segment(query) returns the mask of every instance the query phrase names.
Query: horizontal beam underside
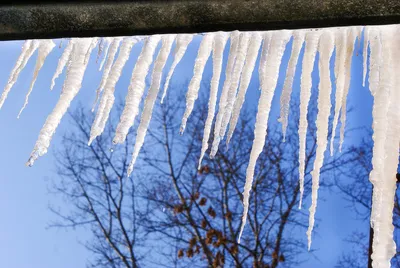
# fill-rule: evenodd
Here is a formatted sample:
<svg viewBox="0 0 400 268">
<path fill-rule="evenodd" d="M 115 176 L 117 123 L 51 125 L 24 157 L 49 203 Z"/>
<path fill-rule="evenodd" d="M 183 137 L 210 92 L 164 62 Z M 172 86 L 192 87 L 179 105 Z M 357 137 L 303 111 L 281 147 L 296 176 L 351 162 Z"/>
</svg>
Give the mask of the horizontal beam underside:
<svg viewBox="0 0 400 268">
<path fill-rule="evenodd" d="M 256 0 L 251 1 L 241 0 L 201 0 L 145 1 L 99 1 L 61 2 L 55 3 L 47 2 L 27 3 L 15 5 L 9 4 L 0 4 L 0 40 L 47 38 L 134 35 L 143 35 L 165 33 L 189 33 L 214 31 L 249 30 L 268 30 L 329 27 L 355 25 L 395 24 L 400 22 L 400 1 L 396 0 Z"/>
</svg>

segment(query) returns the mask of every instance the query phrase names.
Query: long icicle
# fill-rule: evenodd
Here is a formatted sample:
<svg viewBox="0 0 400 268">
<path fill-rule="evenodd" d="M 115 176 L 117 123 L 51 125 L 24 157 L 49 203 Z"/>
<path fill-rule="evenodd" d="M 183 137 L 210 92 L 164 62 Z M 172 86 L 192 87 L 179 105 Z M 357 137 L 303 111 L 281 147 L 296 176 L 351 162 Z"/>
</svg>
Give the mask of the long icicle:
<svg viewBox="0 0 400 268">
<path fill-rule="evenodd" d="M 132 47 L 138 42 L 138 38 L 128 38 L 123 39 L 118 56 L 112 67 L 105 85 L 103 94 L 100 101 L 99 107 L 97 111 L 96 116 L 91 128 L 90 136 L 88 145 L 91 145 L 94 139 L 98 136 L 103 132 L 115 99 L 114 95 L 115 87 L 121 75 L 123 69 L 126 63 L 129 58 Z"/>
<path fill-rule="evenodd" d="M 101 62 L 99 67 L 99 71 L 101 71 L 102 70 L 105 63 L 108 58 L 108 54 L 110 49 L 110 46 L 112 42 L 115 39 L 113 38 L 107 37 L 103 39 L 105 40 L 103 41 L 107 44 L 105 44 L 104 55 Z"/>
<path fill-rule="evenodd" d="M 333 123 L 332 132 L 330 143 L 330 153 L 333 157 L 334 147 L 334 143 L 335 133 L 338 122 L 341 109 L 346 77 L 346 60 L 347 42 L 350 42 L 349 35 L 350 30 L 347 28 L 336 30 L 335 35 L 335 40 L 336 50 L 335 65 L 334 69 L 336 85 L 335 100 L 335 106 Z"/>
<path fill-rule="evenodd" d="M 186 51 L 188 46 L 191 42 L 193 39 L 193 34 L 179 34 L 176 39 L 176 45 L 174 53 L 174 59 L 165 81 L 163 94 L 162 95 L 161 99 L 161 103 L 163 103 L 165 97 L 168 89 L 170 80 L 173 74 L 176 67 L 179 63 L 183 57 Z"/>
<path fill-rule="evenodd" d="M 48 117 L 44 125 L 41 130 L 33 150 L 27 164 L 28 166 L 32 166 L 35 160 L 42 155 L 46 154 L 52 138 L 63 116 L 80 89 L 83 78 L 87 65 L 84 64 L 85 55 L 91 43 L 91 38 L 83 38 L 81 39 L 76 39 L 73 48 L 71 56 L 71 63 L 68 67 L 66 78 L 64 83 L 65 87 L 55 107 L 52 112 Z"/>
<path fill-rule="evenodd" d="M 99 38 L 98 37 L 94 37 L 94 39 L 93 37 L 90 45 L 85 56 L 84 64 L 87 64 L 90 58 L 91 54 L 91 53 L 95 47 L 96 47 L 99 40 Z"/>
<path fill-rule="evenodd" d="M 268 54 L 271 40 L 273 33 L 274 32 L 267 31 L 269 32 L 265 32 L 263 38 L 263 43 L 262 47 L 261 56 L 260 60 L 258 73 L 260 74 L 266 73 L 265 72 L 265 70 L 267 63 Z M 261 91 L 261 84 L 263 84 L 264 78 L 262 75 L 260 76 L 259 74 L 259 81 L 260 86 L 259 88 Z"/>
<path fill-rule="evenodd" d="M 299 138 L 299 183 L 300 195 L 299 208 L 303 207 L 302 206 L 302 201 L 304 190 L 305 161 L 306 155 L 306 139 L 308 124 L 307 117 L 308 111 L 308 107 L 311 95 L 312 79 L 312 73 L 314 65 L 320 34 L 320 30 L 311 30 L 306 33 L 305 42 L 305 47 L 302 65 L 301 81 L 300 90 L 300 107 L 299 126 L 298 130 Z"/>
<path fill-rule="evenodd" d="M 52 90 L 53 89 L 55 85 L 55 81 L 62 72 L 63 70 L 70 58 L 71 53 L 73 46 L 73 41 L 71 40 L 70 39 L 62 54 L 58 62 L 58 64 L 56 68 L 56 70 L 51 81 L 51 85 L 50 90 Z"/>
<path fill-rule="evenodd" d="M 349 29 L 349 36 L 347 44 L 346 56 L 345 67 L 345 80 L 343 93 L 341 101 L 341 122 L 340 135 L 339 150 L 341 153 L 344 140 L 345 128 L 346 124 L 347 106 L 347 98 L 350 87 L 351 74 L 351 70 L 352 58 L 354 50 L 354 45 L 357 35 L 356 29 L 357 28 L 353 27 Z"/>
<path fill-rule="evenodd" d="M 364 27 L 364 36 L 363 53 L 363 79 L 362 84 L 364 88 L 365 86 L 365 84 L 367 72 L 367 63 L 368 53 L 369 35 L 369 29 L 368 27 Z"/>
<path fill-rule="evenodd" d="M 15 66 L 10 75 L 10 77 L 4 90 L 1 96 L 0 97 L 0 110 L 3 105 L 7 97 L 13 86 L 17 80 L 20 73 L 26 65 L 28 61 L 31 57 L 38 47 L 38 43 L 39 44 L 37 40 L 33 40 L 32 42 L 25 42 L 20 55 Z"/>
<path fill-rule="evenodd" d="M 119 37 L 115 37 L 112 41 L 109 50 L 104 68 L 103 75 L 99 86 L 96 92 L 96 97 L 94 103 L 93 102 L 92 112 L 94 112 L 96 106 L 99 99 L 100 95 L 103 90 L 108 78 L 110 72 L 114 62 L 115 57 L 117 53 L 119 47 L 122 40 L 123 39 Z"/>
<path fill-rule="evenodd" d="M 283 141 L 285 142 L 286 138 L 286 130 L 287 130 L 290 105 L 291 96 L 293 88 L 293 82 L 297 64 L 300 52 L 304 42 L 305 34 L 305 30 L 298 30 L 293 32 L 293 39 L 291 55 L 287 67 L 286 76 L 283 87 L 280 100 L 280 117 L 277 121 L 281 122 L 282 126 Z"/>
<path fill-rule="evenodd" d="M 271 104 L 279 74 L 279 69 L 282 57 L 287 43 L 290 37 L 290 31 L 279 31 L 274 34 L 271 43 L 268 55 L 266 68 L 264 69 L 265 73 L 260 74 L 263 78 L 261 86 L 261 95 L 259 100 L 254 133 L 254 138 L 249 161 L 246 173 L 246 181 L 243 194 L 243 202 L 244 208 L 238 242 L 239 243 L 246 223 L 249 206 L 249 200 L 255 168 L 256 162 L 263 149 L 267 132 L 268 121 Z"/>
<path fill-rule="evenodd" d="M 258 32 L 251 33 L 252 34 L 243 69 L 243 72 L 240 81 L 240 85 L 236 99 L 234 103 L 234 108 L 233 106 L 231 121 L 230 119 L 226 143 L 227 148 L 232 137 L 238 121 L 240 114 L 241 109 L 244 102 L 246 93 L 254 70 L 258 54 L 262 41 L 262 35 Z"/>
<path fill-rule="evenodd" d="M 36 81 L 38 74 L 42 67 L 44 63 L 44 62 L 49 54 L 53 49 L 55 47 L 55 43 L 51 40 L 41 40 L 39 41 L 38 52 L 38 56 L 37 58 L 33 76 L 29 89 L 25 98 L 25 102 L 24 102 L 23 106 L 19 112 L 17 118 L 19 118 L 21 114 L 26 107 L 28 103 L 29 99 L 29 97 L 33 89 L 33 87 Z"/>
<path fill-rule="evenodd" d="M 229 36 L 226 32 L 218 32 L 215 36 L 213 44 L 212 56 L 213 64 L 213 74 L 210 87 L 210 92 L 208 104 L 208 111 L 207 118 L 205 123 L 202 144 L 201 152 L 199 160 L 198 169 L 202 168 L 201 167 L 202 160 L 208 147 L 209 136 L 210 136 L 212 124 L 215 115 L 215 111 L 220 78 L 222 69 L 223 57 L 224 50 Z"/>
<path fill-rule="evenodd" d="M 311 241 L 312 232 L 314 225 L 314 219 L 317 205 L 318 193 L 320 174 L 320 170 L 323 164 L 324 156 L 327 147 L 328 139 L 329 119 L 331 107 L 331 102 L 330 97 L 332 89 L 330 75 L 330 61 L 334 48 L 334 36 L 331 30 L 325 30 L 321 37 L 319 48 L 319 71 L 320 77 L 318 101 L 318 112 L 316 120 L 316 124 L 317 128 L 316 133 L 316 143 L 317 147 L 316 150 L 313 171 L 311 172 L 312 180 L 312 202 L 308 212 L 310 212 L 309 219 L 309 226 L 307 231 L 308 243 L 308 249 L 310 250 L 312 239 Z"/>
<path fill-rule="evenodd" d="M 370 180 L 373 185 L 373 198 L 371 216 L 371 223 L 374 230 L 373 244 L 372 263 L 372 267 L 386 268 L 390 268 L 390 261 L 396 250 L 396 246 L 393 240 L 393 233 L 394 229 L 392 219 L 396 187 L 396 181 L 395 174 L 397 170 L 398 162 L 398 149 L 396 145 L 400 142 L 398 134 L 400 122 L 399 112 L 397 108 L 400 95 L 397 86 L 397 78 L 399 69 L 397 61 L 398 55 L 398 38 L 394 39 L 398 35 L 397 26 L 388 26 L 383 29 L 371 29 L 371 41 L 371 65 L 373 58 L 373 51 L 375 50 L 376 40 L 382 45 L 382 60 L 379 69 L 379 77 L 378 88 L 371 89 L 374 98 L 373 113 L 373 138 L 374 142 L 372 163 L 373 168 L 370 174 Z M 377 75 L 376 70 L 371 68 L 370 73 L 370 79 Z"/>
<path fill-rule="evenodd" d="M 227 101 L 226 105 L 224 109 L 224 113 L 221 124 L 221 127 L 218 140 L 214 138 L 217 143 L 215 147 L 218 148 L 220 141 L 224 138 L 231 116 L 234 103 L 236 99 L 237 91 L 241 77 L 247 54 L 251 35 L 248 31 L 241 34 L 239 42 L 239 47 L 232 76 L 231 82 L 227 97 Z"/>
<path fill-rule="evenodd" d="M 150 66 L 153 61 L 154 52 L 160 40 L 161 36 L 159 35 L 154 35 L 149 37 L 146 41 L 132 73 L 131 81 L 129 86 L 125 101 L 125 105 L 121 116 L 119 124 L 117 126 L 115 136 L 112 142 L 115 144 L 124 142 L 129 131 L 129 130 L 133 125 L 136 117 L 139 111 L 139 106 L 144 92 L 145 86 L 145 80 Z"/>
<path fill-rule="evenodd" d="M 141 148 L 142 148 L 147 131 L 152 115 L 153 107 L 159 91 L 161 82 L 162 74 L 164 67 L 170 53 L 172 45 L 174 41 L 176 34 L 170 34 L 162 36 L 162 46 L 155 62 L 153 71 L 152 76 L 152 81 L 147 95 L 144 104 L 141 120 L 137 130 L 137 134 L 134 149 L 132 155 L 132 159 L 129 165 L 128 170 L 128 177 L 132 173 L 133 169 L 135 163 Z"/>
<path fill-rule="evenodd" d="M 180 132 L 182 135 L 186 127 L 187 121 L 194 107 L 194 104 L 198 97 L 198 92 L 200 88 L 200 84 L 202 79 L 202 77 L 206 63 L 211 54 L 213 41 L 215 34 L 213 33 L 208 33 L 204 35 L 204 36 L 200 44 L 197 57 L 195 61 L 193 76 L 189 84 L 188 90 L 186 96 L 186 108 L 182 120 L 180 130 Z"/>
</svg>

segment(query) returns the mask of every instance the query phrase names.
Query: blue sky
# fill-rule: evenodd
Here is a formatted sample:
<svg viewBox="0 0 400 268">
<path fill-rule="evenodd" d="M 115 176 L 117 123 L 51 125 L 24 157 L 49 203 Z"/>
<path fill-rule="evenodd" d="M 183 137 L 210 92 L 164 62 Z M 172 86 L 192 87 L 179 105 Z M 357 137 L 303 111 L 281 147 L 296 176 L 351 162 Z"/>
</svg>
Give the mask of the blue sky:
<svg viewBox="0 0 400 268">
<path fill-rule="evenodd" d="M 16 117 L 21 107 L 32 76 L 36 53 L 23 71 L 0 112 L 0 191 L 0 210 L 2 214 L 0 222 L 0 267 L 17 268 L 46 267 L 84 267 L 89 255 L 80 243 L 90 236 L 84 230 L 68 231 L 45 228 L 55 218 L 48 209 L 48 203 L 56 204 L 67 209 L 66 204 L 56 196 L 48 193 L 48 179 L 55 176 L 52 151 L 59 145 L 63 132 L 69 128 L 68 120 L 63 120 L 54 137 L 48 154 L 38 160 L 32 168 L 27 168 L 25 164 L 36 140 L 38 134 L 47 116 L 53 108 L 59 97 L 64 74 L 57 79 L 55 89 L 50 92 L 50 82 L 62 50 L 58 48 L 59 40 L 56 40 L 57 45 L 45 62 L 31 95 L 29 104 L 19 120 Z M 344 240 L 353 230 L 369 230 L 368 222 L 356 221 L 351 211 L 338 193 L 323 190 L 320 195 L 317 213 L 319 221 L 313 240 L 313 248 L 319 250 L 301 267 L 333 267 L 343 250 L 350 249 Z M 355 110 L 349 115 L 347 125 L 352 127 L 371 126 L 371 111 L 372 99 L 367 88 L 362 88 L 362 55 L 355 54 L 353 58 L 351 85 L 348 102 Z M 72 108 L 79 103 L 91 107 L 101 75 L 95 62 L 96 50 L 93 54 L 84 78 L 82 89 L 72 104 Z M 4 87 L 21 49 L 22 42 L 0 42 L 0 53 L 2 57 L 0 68 L 0 88 Z M 176 69 L 171 84 L 185 83 L 190 79 L 199 41 L 198 37 L 190 45 L 186 54 Z M 131 72 L 142 45 L 138 44 L 134 48 L 116 89 L 116 94 L 124 97 L 128 86 Z M 284 56 L 270 120 L 270 124 L 276 121 L 278 115 L 280 91 L 283 84 L 282 70 L 285 70 L 290 52 L 290 43 Z M 246 105 L 254 107 L 259 97 L 257 72 L 255 70 L 246 99 Z M 209 60 L 203 77 L 206 82 L 210 80 L 212 73 L 211 61 Z M 299 69 L 294 82 L 294 92 L 299 92 Z M 355 134 L 345 141 L 345 145 L 356 141 L 360 137 Z M 314 71 L 314 85 L 317 86 L 318 74 Z M 306 242 L 305 232 L 301 234 Z M 167 67 L 172 63 L 170 58 Z M 305 206 L 309 205 L 307 199 Z"/>
</svg>

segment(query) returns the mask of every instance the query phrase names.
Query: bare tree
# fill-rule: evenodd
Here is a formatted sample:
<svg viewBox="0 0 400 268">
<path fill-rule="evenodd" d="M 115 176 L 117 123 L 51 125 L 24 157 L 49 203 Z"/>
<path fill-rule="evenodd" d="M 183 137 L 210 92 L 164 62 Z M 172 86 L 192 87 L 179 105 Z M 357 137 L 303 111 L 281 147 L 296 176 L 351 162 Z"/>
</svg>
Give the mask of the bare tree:
<svg viewBox="0 0 400 268">
<path fill-rule="evenodd" d="M 133 143 L 134 135 L 130 132 L 126 144 L 109 149 L 114 132 L 114 124 L 109 124 L 104 134 L 91 145 L 87 146 L 91 116 L 81 108 L 70 116 L 75 129 L 64 136 L 63 148 L 58 153 L 58 173 L 60 178 L 56 178 L 54 188 L 57 193 L 61 193 L 73 207 L 69 213 L 53 209 L 60 217 L 56 227 L 90 227 L 94 238 L 85 245 L 96 257 L 89 265 L 101 267 L 135 267 L 139 266 L 176 267 L 224 267 L 288 267 L 300 263 L 299 254 L 306 251 L 304 232 L 308 222 L 308 212 L 298 209 L 299 192 L 298 177 L 298 137 L 297 133 L 298 105 L 292 105 L 292 114 L 285 143 L 283 142 L 279 124 L 270 124 L 265 147 L 257 163 L 252 190 L 247 224 L 241 244 L 237 242 L 242 212 L 242 190 L 244 185 L 246 169 L 253 139 L 254 111 L 243 112 L 228 151 L 221 147 L 215 159 L 204 159 L 201 169 L 197 169 L 203 129 L 207 112 L 207 104 L 199 102 L 182 137 L 178 133 L 181 116 L 183 112 L 182 101 L 169 98 L 166 104 L 155 110 L 148 135 L 132 176 L 127 178 L 126 171 Z M 310 193 L 310 175 L 316 147 L 315 126 L 310 123 L 307 147 L 305 197 Z M 350 154 L 344 153 L 336 158 L 329 158 L 322 169 L 322 174 L 327 174 L 355 160 Z M 315 116 L 315 109 L 311 109 L 309 117 Z"/>
</svg>

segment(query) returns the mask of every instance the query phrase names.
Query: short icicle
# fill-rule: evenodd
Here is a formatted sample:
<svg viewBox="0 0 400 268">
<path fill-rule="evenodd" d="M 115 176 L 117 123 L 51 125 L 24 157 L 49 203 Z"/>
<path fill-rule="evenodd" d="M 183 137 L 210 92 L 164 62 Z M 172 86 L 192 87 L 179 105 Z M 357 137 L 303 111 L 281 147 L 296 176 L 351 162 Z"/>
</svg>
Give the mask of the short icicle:
<svg viewBox="0 0 400 268">
<path fill-rule="evenodd" d="M 314 225 L 314 220 L 317 204 L 320 175 L 320 171 L 323 164 L 324 156 L 327 147 L 328 139 L 329 119 L 331 107 L 331 102 L 330 97 L 332 89 L 330 75 L 330 61 L 334 48 L 334 36 L 331 30 L 325 30 L 321 36 L 319 47 L 319 70 L 320 78 L 318 100 L 318 112 L 316 120 L 316 124 L 317 128 L 316 133 L 316 146 L 317 144 L 313 169 L 311 173 L 312 179 L 311 205 L 309 209 L 310 214 L 309 217 L 309 226 L 307 231 L 308 243 L 308 250 L 310 250 L 312 241 L 312 233 Z"/>
<path fill-rule="evenodd" d="M 240 82 L 240 86 L 235 100 L 231 119 L 229 123 L 229 128 L 227 136 L 226 144 L 228 148 L 228 146 L 230 141 L 232 137 L 237 124 L 242 106 L 245 100 L 245 96 L 254 70 L 258 54 L 262 41 L 262 35 L 258 32 L 252 33 L 245 61 L 245 64 L 243 68 L 243 72 L 241 76 Z"/>
<path fill-rule="evenodd" d="M 103 132 L 114 102 L 115 97 L 114 96 L 115 87 L 121 75 L 123 69 L 126 63 L 129 58 L 132 47 L 138 42 L 138 38 L 130 38 L 128 37 L 123 39 L 118 56 L 111 69 L 104 87 L 104 91 L 100 101 L 99 107 L 97 111 L 96 116 L 91 128 L 90 136 L 88 145 L 91 145 L 94 139 L 98 136 Z"/>
<path fill-rule="evenodd" d="M 28 92 L 25 98 L 25 102 L 24 102 L 23 106 L 19 112 L 17 118 L 19 118 L 21 114 L 26 107 L 28 103 L 29 99 L 29 97 L 33 89 L 33 87 L 36 81 L 38 74 L 42 67 L 44 63 L 44 62 L 49 54 L 53 49 L 55 47 L 55 43 L 51 40 L 41 40 L 39 41 L 38 52 L 38 56 L 37 58 L 33 76 Z"/>
<path fill-rule="evenodd" d="M 114 39 L 114 38 L 107 37 L 103 39 L 105 44 L 104 47 L 105 45 L 104 51 L 104 55 L 101 62 L 99 67 L 99 71 L 101 71 L 102 70 L 105 63 L 108 58 L 108 54 L 110 49 L 111 44 Z"/>
<path fill-rule="evenodd" d="M 285 142 L 286 138 L 286 132 L 288 124 L 288 120 L 290 107 L 290 103 L 293 85 L 294 75 L 295 77 L 296 68 L 300 52 L 304 42 L 305 34 L 305 30 L 298 30 L 293 32 L 293 39 L 291 55 L 287 67 L 286 76 L 283 87 L 280 100 L 280 117 L 277 121 L 281 122 L 282 126 L 283 141 Z"/>
<path fill-rule="evenodd" d="M 123 143 L 125 140 L 130 128 L 133 126 L 136 117 L 139 111 L 139 107 L 145 88 L 145 80 L 149 70 L 150 66 L 153 61 L 153 57 L 157 46 L 161 38 L 161 35 L 151 35 L 146 41 L 144 45 L 137 61 L 133 70 L 130 84 L 128 88 L 128 92 L 126 96 L 124 108 L 118 124 L 116 130 L 115 136 L 112 143 L 116 144 Z"/>
<path fill-rule="evenodd" d="M 192 112 L 193 108 L 194 108 L 194 104 L 198 97 L 198 92 L 200 88 L 200 85 L 205 66 L 210 55 L 211 54 L 213 41 L 215 34 L 213 33 L 208 33 L 204 35 L 204 36 L 200 44 L 197 57 L 195 61 L 194 67 L 193 76 L 189 84 L 187 93 L 186 94 L 186 108 L 182 120 L 180 130 L 180 132 L 182 135 L 186 127 L 187 121 Z"/>
<path fill-rule="evenodd" d="M 210 87 L 210 92 L 208 104 L 208 112 L 205 124 L 204 129 L 201 152 L 199 160 L 198 169 L 202 168 L 201 167 L 202 160 L 208 148 L 208 144 L 209 138 L 211 131 L 212 123 L 215 115 L 215 111 L 220 78 L 222 69 L 223 55 L 224 51 L 229 35 L 224 32 L 217 32 L 214 38 L 212 54 L 213 66 L 213 74 Z"/>
<path fill-rule="evenodd" d="M 83 78 L 87 65 L 84 64 L 85 56 L 91 43 L 91 38 L 83 38 L 81 39 L 76 39 L 71 56 L 71 63 L 68 68 L 64 85 L 64 89 L 55 107 L 52 112 L 48 117 L 44 125 L 41 130 L 33 150 L 27 163 L 28 166 L 32 166 L 37 158 L 45 154 L 46 154 L 52 138 L 63 116 L 66 112 L 72 101 L 80 90 Z"/>
<path fill-rule="evenodd" d="M 186 51 L 188 46 L 191 42 L 193 39 L 194 35 L 190 34 L 179 34 L 176 39 L 176 45 L 174 53 L 174 59 L 170 69 L 167 76 L 164 86 L 164 90 L 161 99 L 161 103 L 163 103 L 165 97 L 168 89 L 170 80 L 173 74 L 176 67 L 179 63 L 183 57 Z"/>
<path fill-rule="evenodd" d="M 162 35 L 162 46 L 158 55 L 155 61 L 152 76 L 152 81 L 148 93 L 144 102 L 144 106 L 140 123 L 138 127 L 137 132 L 136 139 L 132 155 L 132 159 L 129 165 L 128 170 L 128 176 L 130 176 L 133 170 L 136 160 L 143 145 L 144 141 L 151 118 L 154 105 L 156 99 L 159 91 L 161 82 L 162 74 L 164 67 L 170 53 L 172 45 L 174 41 L 176 34 L 170 34 L 168 35 Z"/>
<path fill-rule="evenodd" d="M 307 118 L 308 108 L 309 103 L 311 95 L 312 79 L 311 75 L 313 70 L 314 64 L 319 42 L 320 32 L 319 30 L 310 30 L 306 33 L 305 42 L 305 47 L 302 65 L 301 81 L 300 90 L 300 107 L 299 126 L 298 130 L 299 136 L 299 183 L 300 195 L 299 208 L 303 207 L 302 206 L 302 201 L 304 190 L 305 160 L 306 156 L 306 139 L 308 124 Z"/>
<path fill-rule="evenodd" d="M 261 86 L 261 95 L 259 99 L 258 108 L 256 119 L 253 144 L 248 165 L 246 172 L 246 180 L 243 195 L 243 202 L 244 208 L 238 242 L 239 243 L 246 223 L 249 206 L 249 200 L 255 168 L 256 162 L 264 147 L 267 131 L 268 121 L 271 104 L 279 74 L 280 63 L 287 43 L 290 37 L 290 31 L 279 31 L 274 34 L 272 38 L 268 55 L 266 60 L 267 64 L 263 74 L 263 82 Z"/>
<path fill-rule="evenodd" d="M 34 40 L 30 42 L 26 41 L 23 46 L 21 53 L 10 75 L 9 79 L 5 88 L 1 96 L 0 97 L 0 110 L 3 105 L 7 97 L 13 86 L 17 80 L 20 73 L 26 65 L 28 61 L 31 57 L 38 47 L 39 43 L 38 40 Z"/>
<path fill-rule="evenodd" d="M 101 81 L 99 86 L 96 92 L 96 97 L 94 103 L 93 102 L 92 112 L 94 112 L 97 103 L 99 99 L 100 95 L 103 90 L 108 78 L 110 72 L 114 62 L 115 57 L 117 53 L 119 47 L 122 40 L 122 38 L 118 37 L 114 37 L 110 45 L 109 52 L 108 52 L 106 61 L 104 67 L 104 69 Z"/>
<path fill-rule="evenodd" d="M 58 62 L 58 64 L 56 68 L 56 70 L 51 81 L 51 85 L 50 90 L 52 90 L 53 89 L 55 85 L 55 81 L 59 76 L 62 72 L 64 68 L 67 64 L 70 59 L 71 51 L 72 51 L 74 42 L 72 38 L 68 43 L 63 52 Z"/>
</svg>

